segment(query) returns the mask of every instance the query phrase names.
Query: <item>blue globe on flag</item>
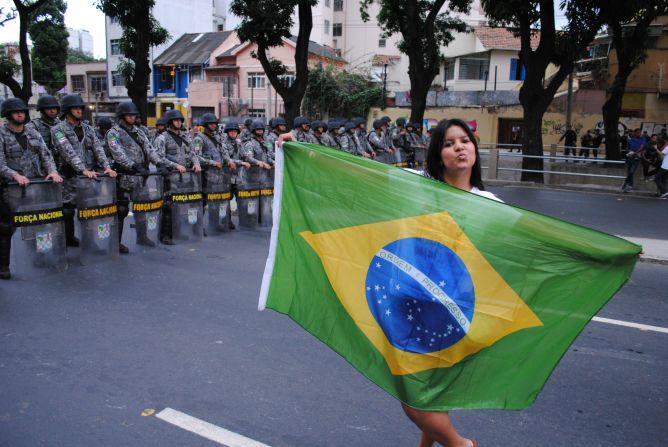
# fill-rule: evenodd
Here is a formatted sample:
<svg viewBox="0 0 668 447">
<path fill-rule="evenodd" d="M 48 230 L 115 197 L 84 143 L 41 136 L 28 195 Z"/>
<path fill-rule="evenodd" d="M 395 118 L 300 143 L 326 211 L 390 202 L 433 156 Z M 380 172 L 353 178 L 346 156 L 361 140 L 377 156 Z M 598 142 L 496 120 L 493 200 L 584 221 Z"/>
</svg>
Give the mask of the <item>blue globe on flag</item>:
<svg viewBox="0 0 668 447">
<path fill-rule="evenodd" d="M 367 302 L 372 314 L 390 343 L 395 347 L 404 351 L 418 353 L 436 352 L 452 346 L 464 337 L 470 328 L 474 313 L 475 293 L 471 276 L 462 260 L 451 250 L 443 244 L 424 238 L 406 238 L 389 243 L 375 254 L 368 269 L 365 286 Z"/>
</svg>

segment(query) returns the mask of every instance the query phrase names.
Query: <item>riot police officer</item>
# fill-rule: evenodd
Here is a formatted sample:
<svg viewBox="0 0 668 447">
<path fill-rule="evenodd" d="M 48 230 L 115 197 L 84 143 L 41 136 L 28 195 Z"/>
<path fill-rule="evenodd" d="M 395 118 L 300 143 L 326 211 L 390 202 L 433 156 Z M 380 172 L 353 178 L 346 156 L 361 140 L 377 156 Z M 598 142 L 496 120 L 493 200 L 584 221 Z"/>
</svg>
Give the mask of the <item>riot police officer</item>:
<svg viewBox="0 0 668 447">
<path fill-rule="evenodd" d="M 333 148 L 341 150 L 342 149 L 339 143 L 339 135 L 342 125 L 341 121 L 334 119 L 330 119 L 328 123 L 328 133 L 331 141 L 331 145 Z"/>
<path fill-rule="evenodd" d="M 270 122 L 270 126 L 272 130 L 265 137 L 265 142 L 268 148 L 273 151 L 275 143 L 278 139 L 279 136 L 287 131 L 287 123 L 283 117 L 273 118 Z"/>
<path fill-rule="evenodd" d="M 64 208 L 66 241 L 68 246 L 79 247 L 79 241 L 74 235 L 74 217 L 76 205 L 77 175 L 83 175 L 89 178 L 97 178 L 96 167 L 111 177 L 116 177 L 116 173 L 111 167 L 103 148 L 92 127 L 82 121 L 85 104 L 79 94 L 71 94 L 63 97 L 61 107 L 61 121 L 51 128 L 52 143 L 58 154 L 61 162 L 60 171 L 65 178 L 63 190 L 63 204 Z"/>
<path fill-rule="evenodd" d="M 3 102 L 0 108 L 0 115 L 8 121 L 0 130 L 0 178 L 5 181 L 14 181 L 24 187 L 28 185 L 31 177 L 45 177 L 56 183 L 62 182 L 62 178 L 57 172 L 55 163 L 51 154 L 39 133 L 33 128 L 25 125 L 28 108 L 24 101 L 18 98 L 9 98 Z M 11 239 L 14 229 L 11 220 L 10 211 L 4 193 L 0 198 L 0 279 L 7 279 L 11 277 L 9 267 L 11 244 Z"/>
<path fill-rule="evenodd" d="M 252 118 L 246 118 L 244 121 L 243 125 L 243 129 L 241 130 L 240 139 L 241 143 L 245 143 L 247 141 L 251 139 L 252 135 L 250 128 L 253 122 Z"/>
<path fill-rule="evenodd" d="M 228 123 L 224 129 L 223 147 L 230 160 L 234 162 L 237 166 L 241 166 L 245 168 L 250 168 L 251 164 L 248 162 L 247 158 L 242 149 L 242 147 L 238 137 L 240 133 L 240 129 L 238 123 L 233 121 Z M 231 184 L 230 189 L 232 193 L 238 201 L 238 188 L 242 181 L 239 168 L 232 173 L 230 180 Z M 235 229 L 235 227 L 231 221 L 230 224 L 230 229 Z"/>
<path fill-rule="evenodd" d="M 156 122 L 156 130 L 155 134 L 152 139 L 151 137 L 149 140 L 153 144 L 155 143 L 155 139 L 159 136 L 166 131 L 167 123 L 165 116 L 161 116 L 163 117 L 158 118 Z"/>
<path fill-rule="evenodd" d="M 96 135 L 98 139 L 101 143 L 103 147 L 105 154 L 107 158 L 110 162 L 113 170 L 113 157 L 110 151 L 106 138 L 106 133 L 110 130 L 113 125 L 111 119 L 105 116 L 97 119 L 96 126 Z"/>
<path fill-rule="evenodd" d="M 310 121 L 306 118 L 302 116 L 299 116 L 294 119 L 293 124 L 293 130 L 291 131 L 296 141 L 308 143 L 317 143 L 315 139 L 312 135 L 310 131 Z"/>
<path fill-rule="evenodd" d="M 136 117 L 139 116 L 139 111 L 133 102 L 120 102 L 116 111 L 117 122 L 106 134 L 106 140 L 115 163 L 116 169 L 121 173 L 117 188 L 117 197 L 119 228 L 119 238 L 122 237 L 122 233 L 124 221 L 129 212 L 129 203 L 133 189 L 141 184 L 142 176 L 148 176 L 150 162 L 161 168 L 165 165 L 173 165 L 158 154 L 147 138 L 135 125 Z M 152 246 L 156 245 L 147 236 L 146 222 L 137 220 L 135 224 L 137 235 L 137 241 L 138 245 Z M 119 251 L 123 253 L 127 252 L 127 247 L 121 245 Z"/>
<path fill-rule="evenodd" d="M 274 157 L 273 146 L 270 151 L 265 144 L 264 139 L 264 123 L 260 120 L 255 120 L 251 123 L 250 130 L 252 133 L 252 138 L 244 143 L 243 142 L 242 150 L 246 159 L 251 165 L 270 170 L 274 163 Z"/>
<path fill-rule="evenodd" d="M 344 132 L 339 135 L 338 141 L 341 148 L 345 151 L 354 155 L 365 156 L 363 157 L 369 158 L 370 156 L 365 150 L 360 143 L 355 132 L 356 127 L 355 123 L 351 121 L 344 122 Z"/>
<path fill-rule="evenodd" d="M 327 124 L 321 121 L 317 120 L 312 123 L 312 128 L 314 132 L 314 136 L 316 139 L 317 143 L 325 146 L 334 147 L 335 144 L 330 136 L 327 132 L 328 128 Z"/>
<path fill-rule="evenodd" d="M 147 126 L 142 123 L 142 120 L 141 115 L 137 115 L 135 124 L 140 131 L 149 139 L 150 142 L 151 138 L 150 132 Z"/>
<path fill-rule="evenodd" d="M 373 150 L 378 157 L 378 161 L 385 163 L 389 163 L 391 161 L 390 157 L 392 152 L 386 145 L 387 143 L 384 137 L 383 130 L 383 122 L 379 119 L 375 119 L 372 125 L 374 130 L 368 136 L 368 140 Z"/>
<path fill-rule="evenodd" d="M 191 141 L 182 129 L 185 119 L 179 110 L 170 110 L 164 115 L 167 122 L 167 130 L 155 139 L 155 144 L 158 154 L 168 162 L 167 167 L 177 170 L 182 173 L 191 168 L 196 173 L 201 172 L 199 157 L 191 145 Z M 165 183 L 166 199 L 163 208 L 161 242 L 166 245 L 173 245 L 172 234 L 171 192 L 168 182 Z"/>
<path fill-rule="evenodd" d="M 38 98 L 36 109 L 40 112 L 40 117 L 30 121 L 27 125 L 33 127 L 39 132 L 48 148 L 54 156 L 54 160 L 58 166 L 58 158 L 57 154 L 53 153 L 54 149 L 52 144 L 51 133 L 51 128 L 55 125 L 59 123 L 58 115 L 60 111 L 60 105 L 57 99 L 50 95 L 43 95 Z"/>
<path fill-rule="evenodd" d="M 203 132 L 197 134 L 193 140 L 193 147 L 199 158 L 200 164 L 202 168 L 211 168 L 222 169 L 223 165 L 227 165 L 232 171 L 236 170 L 236 163 L 232 160 L 224 149 L 223 143 L 219 138 L 218 129 L 219 119 L 212 113 L 206 113 L 200 118 L 200 122 L 204 127 Z"/>
</svg>

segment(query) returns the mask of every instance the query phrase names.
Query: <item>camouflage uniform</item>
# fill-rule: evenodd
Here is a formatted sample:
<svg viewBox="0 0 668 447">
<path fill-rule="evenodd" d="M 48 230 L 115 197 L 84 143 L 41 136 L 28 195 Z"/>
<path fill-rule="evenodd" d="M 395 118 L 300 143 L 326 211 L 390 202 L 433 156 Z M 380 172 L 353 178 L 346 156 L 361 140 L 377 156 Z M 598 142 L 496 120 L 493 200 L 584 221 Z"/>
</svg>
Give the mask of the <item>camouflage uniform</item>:
<svg viewBox="0 0 668 447">
<path fill-rule="evenodd" d="M 264 137 L 264 141 L 266 146 L 267 146 L 268 150 L 273 151 L 275 146 L 275 144 L 278 139 L 280 135 L 274 131 L 272 131 L 267 133 Z"/>
<path fill-rule="evenodd" d="M 219 162 L 225 165 L 229 163 L 230 158 L 223 146 L 220 135 L 218 133 L 210 134 L 203 132 L 196 135 L 193 140 L 193 148 L 199 159 L 200 163 L 203 168 L 211 168 L 215 167 L 215 163 Z"/>
<path fill-rule="evenodd" d="M 128 127 L 122 120 L 119 124 L 115 124 L 107 133 L 105 138 L 113 158 L 115 164 L 118 168 L 120 174 L 119 187 L 126 192 L 131 192 L 141 181 L 141 177 L 134 175 L 126 175 L 132 172 L 137 168 L 141 168 L 148 169 L 150 162 L 157 166 L 168 165 L 168 162 L 161 157 L 141 132 L 134 126 Z"/>
<path fill-rule="evenodd" d="M 156 138 L 155 143 L 156 150 L 159 156 L 165 160 L 165 165 L 171 168 L 175 168 L 177 164 L 181 165 L 187 168 L 191 168 L 195 165 L 200 165 L 197 153 L 193 148 L 189 139 L 185 132 L 180 132 L 176 134 L 171 131 L 166 131 Z"/>
<path fill-rule="evenodd" d="M 222 141 L 223 145 L 223 151 L 227 156 L 232 161 L 239 167 L 242 161 L 249 161 L 246 156 L 242 150 L 242 146 L 238 139 L 232 139 L 227 135 L 225 135 Z M 233 185 L 237 185 L 241 183 L 240 173 L 240 169 L 236 169 L 238 170 L 233 171 L 231 177 L 231 182 Z"/>
<path fill-rule="evenodd" d="M 313 138 L 312 139 L 312 135 L 310 132 L 306 132 L 301 129 L 293 129 L 291 132 L 296 141 L 308 143 L 316 143 L 317 145 L 317 141 Z"/>
<path fill-rule="evenodd" d="M 19 133 L 15 133 L 6 124 L 0 128 L 0 144 L 3 148 L 0 151 L 0 177 L 7 181 L 13 181 L 16 173 L 31 178 L 39 177 L 41 178 L 52 172 L 56 172 L 56 166 L 51 153 L 38 132 L 32 127 L 25 126 L 23 132 Z"/>
<path fill-rule="evenodd" d="M 72 204 L 76 203 L 77 181 L 77 175 L 81 174 L 86 170 L 93 170 L 97 168 L 104 170 L 110 168 L 110 164 L 106 157 L 101 143 L 97 138 L 95 130 L 90 125 L 83 123 L 75 126 L 66 120 L 62 120 L 59 124 L 52 127 L 51 132 L 53 145 L 60 158 L 61 164 L 61 171 L 66 179 L 63 185 L 63 204 Z"/>
<path fill-rule="evenodd" d="M 338 145 L 335 141 L 327 132 L 323 132 L 320 136 L 321 137 L 315 136 L 315 137 L 317 141 L 317 144 L 319 144 L 331 147 L 338 147 Z"/>
<path fill-rule="evenodd" d="M 366 152 L 362 147 L 357 137 L 354 133 L 346 132 L 339 135 L 338 142 L 342 150 L 355 155 L 362 155 Z"/>
<path fill-rule="evenodd" d="M 58 154 L 54 152 L 54 148 L 52 142 L 51 132 L 51 128 L 59 124 L 60 120 L 56 118 L 51 122 L 48 121 L 42 118 L 37 118 L 30 121 L 26 126 L 31 127 L 38 131 L 41 136 L 47 147 L 51 152 L 58 167 Z"/>
<path fill-rule="evenodd" d="M 264 139 L 259 139 L 255 137 L 244 143 L 243 142 L 242 150 L 246 159 L 251 165 L 256 166 L 261 162 L 267 163 L 273 166 L 274 164 L 274 157 L 273 146 L 271 151 L 267 149 Z"/>
<path fill-rule="evenodd" d="M 368 141 L 370 145 L 375 152 L 380 155 L 382 153 L 387 152 L 388 146 L 386 145 L 386 141 L 383 134 L 380 134 L 376 131 L 374 131 L 369 133 L 368 137 Z"/>
<path fill-rule="evenodd" d="M 246 127 L 245 126 L 243 130 L 241 130 L 239 137 L 238 137 L 241 142 L 244 143 L 252 138 L 252 135 L 250 130 Z"/>
</svg>

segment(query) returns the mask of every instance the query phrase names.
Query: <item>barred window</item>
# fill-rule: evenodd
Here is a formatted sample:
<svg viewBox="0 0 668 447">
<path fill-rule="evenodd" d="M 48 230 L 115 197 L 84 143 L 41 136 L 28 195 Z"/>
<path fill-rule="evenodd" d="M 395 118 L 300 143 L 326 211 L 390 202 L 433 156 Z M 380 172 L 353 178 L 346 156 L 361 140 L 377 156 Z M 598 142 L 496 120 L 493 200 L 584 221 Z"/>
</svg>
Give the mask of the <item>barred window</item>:
<svg viewBox="0 0 668 447">
<path fill-rule="evenodd" d="M 116 87 L 120 87 L 125 86 L 125 79 L 122 73 L 117 71 L 112 71 L 112 86 Z"/>
<path fill-rule="evenodd" d="M 334 23 L 333 25 L 332 34 L 335 38 L 336 37 L 342 36 L 342 23 Z"/>
<path fill-rule="evenodd" d="M 459 64 L 459 80 L 484 80 L 489 68 L 489 59 L 484 59 L 462 58 Z"/>
<path fill-rule="evenodd" d="M 72 76 L 71 77 L 71 83 L 73 92 L 81 92 L 85 91 L 84 75 L 74 75 Z"/>
<path fill-rule="evenodd" d="M 120 39 L 111 39 L 110 42 L 111 55 L 121 55 L 122 53 L 120 47 Z"/>
<path fill-rule="evenodd" d="M 343 0 L 334 0 L 334 11 L 343 11 Z"/>
</svg>

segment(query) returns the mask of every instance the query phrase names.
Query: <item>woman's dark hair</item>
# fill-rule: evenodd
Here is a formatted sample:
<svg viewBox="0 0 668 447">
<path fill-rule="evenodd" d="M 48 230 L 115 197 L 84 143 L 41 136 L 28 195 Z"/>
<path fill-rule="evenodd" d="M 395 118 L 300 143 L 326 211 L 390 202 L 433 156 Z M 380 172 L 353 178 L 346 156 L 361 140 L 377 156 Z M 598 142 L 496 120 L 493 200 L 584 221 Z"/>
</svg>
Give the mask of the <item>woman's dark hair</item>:
<svg viewBox="0 0 668 447">
<path fill-rule="evenodd" d="M 428 149 L 426 159 L 426 172 L 428 176 L 443 182 L 445 170 L 441 158 L 441 152 L 447 130 L 453 126 L 457 126 L 463 129 L 466 133 L 468 137 L 473 143 L 475 147 L 475 153 L 476 159 L 472 169 L 470 182 L 472 186 L 476 187 L 481 190 L 484 190 L 482 178 L 481 162 L 476 138 L 466 122 L 460 119 L 444 119 L 438 123 L 437 127 L 432 130 L 430 143 Z"/>
</svg>

